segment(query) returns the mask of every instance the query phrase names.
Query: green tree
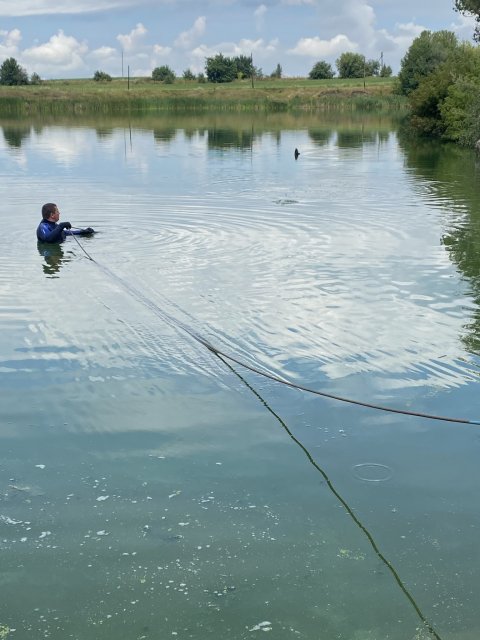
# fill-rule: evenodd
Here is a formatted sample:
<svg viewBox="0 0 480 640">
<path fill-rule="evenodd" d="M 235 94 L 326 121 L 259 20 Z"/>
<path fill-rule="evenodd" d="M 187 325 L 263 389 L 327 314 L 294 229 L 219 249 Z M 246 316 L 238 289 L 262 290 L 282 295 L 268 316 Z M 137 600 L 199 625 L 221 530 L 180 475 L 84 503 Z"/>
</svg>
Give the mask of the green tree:
<svg viewBox="0 0 480 640">
<path fill-rule="evenodd" d="M 467 43 L 463 43 L 458 53 L 454 58 L 451 64 L 451 83 L 448 89 L 448 94 L 439 107 L 441 116 L 445 127 L 445 137 L 462 145 L 473 147 L 480 138 L 480 49 Z"/>
<path fill-rule="evenodd" d="M 346 52 L 341 54 L 339 58 L 336 60 L 336 64 L 340 79 L 341 78 L 360 78 L 364 77 L 365 71 L 365 57 L 361 54 L 349 52 Z"/>
<path fill-rule="evenodd" d="M 334 77 L 334 72 L 330 64 L 325 61 L 317 61 L 314 65 L 309 73 L 309 79 L 315 80 L 326 79 L 330 79 Z"/>
<path fill-rule="evenodd" d="M 400 71 L 398 75 L 399 87 L 400 93 L 407 95 L 417 88 L 421 79 L 436 70 L 450 55 L 458 46 L 458 40 L 454 33 L 446 30 L 436 32 L 424 31 L 415 39 L 402 60 Z"/>
<path fill-rule="evenodd" d="M 7 85 L 11 86 L 18 85 L 24 85 L 28 84 L 28 75 L 24 68 L 20 66 L 14 57 L 10 57 L 5 60 L 0 67 L 0 85 Z"/>
<path fill-rule="evenodd" d="M 233 59 L 227 57 L 220 53 L 212 57 L 207 57 L 205 67 L 206 75 L 209 81 L 215 83 L 219 83 L 232 82 L 237 76 L 237 72 L 236 65 Z"/>
<path fill-rule="evenodd" d="M 442 63 L 432 72 L 420 79 L 417 88 L 408 95 L 411 108 L 411 122 L 420 133 L 430 136 L 439 136 L 465 144 L 474 144 L 479 128 L 478 116 L 479 112 L 478 102 L 480 87 L 480 50 L 468 43 L 463 43 Z"/>
<path fill-rule="evenodd" d="M 445 130 L 445 126 L 441 116 L 441 106 L 448 94 L 448 90 L 452 81 L 451 79 L 450 70 L 447 65 L 441 65 L 439 68 L 421 80 L 417 88 L 409 94 L 409 100 L 411 108 L 411 123 L 420 135 L 437 136 L 442 136 Z"/>
<path fill-rule="evenodd" d="M 276 69 L 271 73 L 270 77 L 272 78 L 281 79 L 282 75 L 282 68 L 280 64 L 277 64 Z"/>
<path fill-rule="evenodd" d="M 380 64 L 378 60 L 371 59 L 367 61 L 365 61 L 365 66 L 364 75 L 367 77 L 375 76 L 379 75 L 380 68 Z"/>
<path fill-rule="evenodd" d="M 240 55 L 233 58 L 234 64 L 235 64 L 236 72 L 238 78 L 251 78 L 254 73 L 254 68 L 251 56 Z"/>
<path fill-rule="evenodd" d="M 391 77 L 392 75 L 392 70 L 391 66 L 387 65 L 382 65 L 379 72 L 380 77 Z"/>
<path fill-rule="evenodd" d="M 175 74 L 173 70 L 167 65 L 163 65 L 155 68 L 152 72 L 152 79 L 155 81 L 159 81 L 163 82 L 167 84 L 172 84 L 175 80 Z"/>
<path fill-rule="evenodd" d="M 474 34 L 474 37 L 477 42 L 480 42 L 480 0 L 455 0 L 454 5 L 455 10 L 463 14 L 470 15 L 474 16 L 477 23 Z"/>
<path fill-rule="evenodd" d="M 440 107 L 441 115 L 445 125 L 445 131 L 444 136 L 448 139 L 464 146 L 474 147 L 477 142 L 480 138 L 480 85 L 478 78 L 468 77 L 463 77 L 458 79 L 449 89 L 448 94 Z"/>
<path fill-rule="evenodd" d="M 101 82 L 108 82 L 112 81 L 112 77 L 107 73 L 102 71 L 97 70 L 94 74 L 93 79 L 94 81 Z"/>
<path fill-rule="evenodd" d="M 35 72 L 31 74 L 30 80 L 30 84 L 33 85 L 38 85 L 42 83 L 42 80 L 40 76 Z"/>
<path fill-rule="evenodd" d="M 183 73 L 183 79 L 187 81 L 193 81 L 196 79 L 195 75 L 190 69 L 186 69 Z"/>
</svg>

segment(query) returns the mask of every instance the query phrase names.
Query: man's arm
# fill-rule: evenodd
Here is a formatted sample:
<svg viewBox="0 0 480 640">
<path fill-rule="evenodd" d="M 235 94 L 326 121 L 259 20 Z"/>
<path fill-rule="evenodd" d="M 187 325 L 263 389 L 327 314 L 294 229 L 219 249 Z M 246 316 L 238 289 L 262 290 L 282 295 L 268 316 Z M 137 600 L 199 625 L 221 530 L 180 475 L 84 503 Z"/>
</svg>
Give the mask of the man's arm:
<svg viewBox="0 0 480 640">
<path fill-rule="evenodd" d="M 55 226 L 53 230 L 50 231 L 46 225 L 40 224 L 37 230 L 37 236 L 38 240 L 49 243 L 54 243 L 61 242 L 64 238 L 64 230 L 72 228 L 70 222 L 64 222 Z"/>
<path fill-rule="evenodd" d="M 66 235 L 73 235 L 86 236 L 93 235 L 95 232 L 93 228 L 89 227 L 81 229 L 72 229 L 66 232 Z"/>
</svg>

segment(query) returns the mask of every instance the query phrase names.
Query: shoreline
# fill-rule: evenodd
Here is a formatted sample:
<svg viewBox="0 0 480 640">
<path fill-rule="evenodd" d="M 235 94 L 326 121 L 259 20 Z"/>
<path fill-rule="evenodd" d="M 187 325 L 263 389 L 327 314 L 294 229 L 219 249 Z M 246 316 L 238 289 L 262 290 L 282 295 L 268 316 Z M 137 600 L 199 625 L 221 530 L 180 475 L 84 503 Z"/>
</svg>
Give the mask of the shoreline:
<svg viewBox="0 0 480 640">
<path fill-rule="evenodd" d="M 340 79 L 316 81 L 302 79 L 290 80 L 256 80 L 254 87 L 245 80 L 222 84 L 202 83 L 180 80 L 168 85 L 141 78 L 124 79 L 119 78 L 108 82 L 96 82 L 92 80 L 59 80 L 43 81 L 40 85 L 0 86 L 0 117 L 39 114 L 84 114 L 91 113 L 116 114 L 147 111 L 156 112 L 197 112 L 220 111 L 273 113 L 278 112 L 333 111 L 384 111 L 393 112 L 406 111 L 408 107 L 406 99 L 394 93 L 395 82 L 392 78 Z"/>
</svg>

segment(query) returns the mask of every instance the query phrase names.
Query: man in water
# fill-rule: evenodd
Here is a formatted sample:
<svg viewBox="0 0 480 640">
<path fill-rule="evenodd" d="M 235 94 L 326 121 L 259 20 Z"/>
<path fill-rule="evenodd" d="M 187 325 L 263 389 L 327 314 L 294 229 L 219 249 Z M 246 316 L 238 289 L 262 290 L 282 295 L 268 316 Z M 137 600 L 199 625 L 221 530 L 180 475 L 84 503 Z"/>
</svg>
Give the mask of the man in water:
<svg viewBox="0 0 480 640">
<path fill-rule="evenodd" d="M 60 213 L 56 204 L 52 203 L 45 203 L 42 208 L 42 220 L 37 228 L 37 239 L 42 242 L 51 243 L 60 243 L 64 241 L 66 236 L 71 235 L 89 236 L 93 234 L 95 230 L 90 227 L 83 229 L 76 229 L 72 230 L 72 225 L 68 222 L 58 223 Z"/>
</svg>

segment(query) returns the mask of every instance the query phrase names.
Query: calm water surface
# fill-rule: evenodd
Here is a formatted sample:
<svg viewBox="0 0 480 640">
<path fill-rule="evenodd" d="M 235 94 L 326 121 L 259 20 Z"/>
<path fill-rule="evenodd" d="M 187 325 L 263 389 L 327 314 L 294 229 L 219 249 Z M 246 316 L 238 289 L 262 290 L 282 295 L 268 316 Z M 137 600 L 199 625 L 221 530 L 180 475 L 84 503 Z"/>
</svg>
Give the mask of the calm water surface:
<svg viewBox="0 0 480 640">
<path fill-rule="evenodd" d="M 472 153 L 405 141 L 393 123 L 378 118 L 282 120 L 204 116 L 88 122 L 0 122 L 0 190 L 3 213 L 0 264 L 0 637 L 27 640 L 42 638 L 90 640 L 254 638 L 270 632 L 272 639 L 343 640 L 478 640 L 480 427 L 387 413 L 303 393 L 216 357 L 194 337 L 200 336 L 240 361 L 291 382 L 346 398 L 413 411 L 478 421 L 480 357 L 480 172 Z M 98 235 L 44 249 L 34 239 L 42 203 L 56 201 L 65 221 L 98 229 Z"/>
</svg>

